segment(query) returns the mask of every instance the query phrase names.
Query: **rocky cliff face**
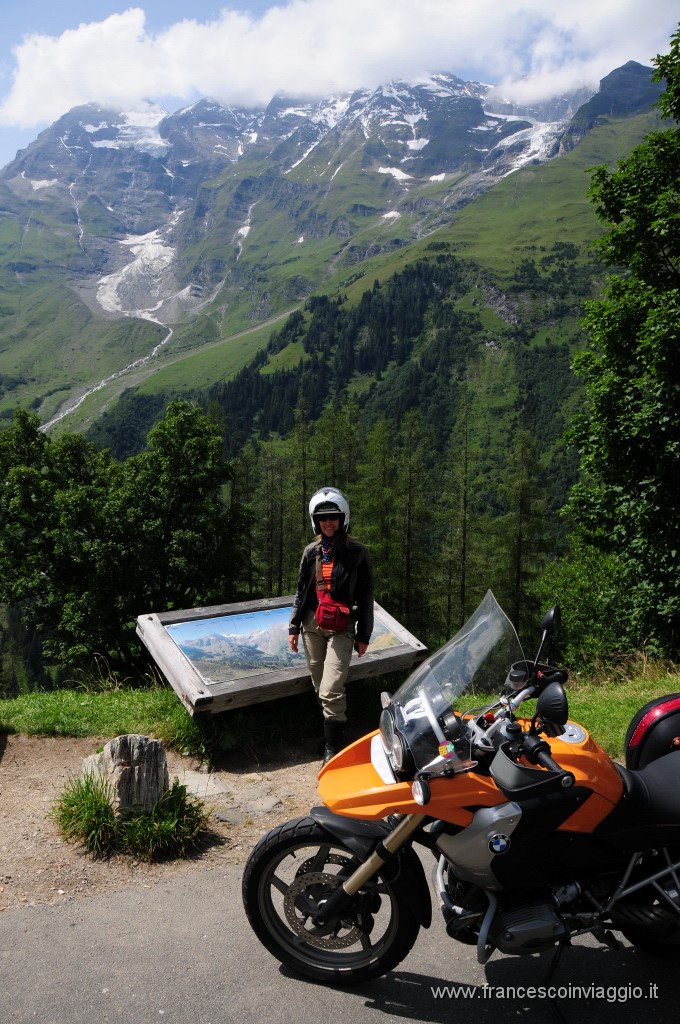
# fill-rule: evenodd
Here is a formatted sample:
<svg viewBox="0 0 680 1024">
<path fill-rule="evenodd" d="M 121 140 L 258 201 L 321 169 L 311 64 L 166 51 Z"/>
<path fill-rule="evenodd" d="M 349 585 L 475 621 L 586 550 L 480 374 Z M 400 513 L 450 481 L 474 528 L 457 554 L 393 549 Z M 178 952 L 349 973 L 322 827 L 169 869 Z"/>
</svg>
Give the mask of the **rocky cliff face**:
<svg viewBox="0 0 680 1024">
<path fill-rule="evenodd" d="M 561 140 L 560 152 L 568 152 L 602 119 L 608 117 L 630 117 L 648 110 L 657 103 L 660 93 L 660 86 L 651 80 L 652 69 L 630 60 L 623 66 L 615 70 L 601 80 L 598 92 L 580 106 L 571 119 Z"/>
</svg>

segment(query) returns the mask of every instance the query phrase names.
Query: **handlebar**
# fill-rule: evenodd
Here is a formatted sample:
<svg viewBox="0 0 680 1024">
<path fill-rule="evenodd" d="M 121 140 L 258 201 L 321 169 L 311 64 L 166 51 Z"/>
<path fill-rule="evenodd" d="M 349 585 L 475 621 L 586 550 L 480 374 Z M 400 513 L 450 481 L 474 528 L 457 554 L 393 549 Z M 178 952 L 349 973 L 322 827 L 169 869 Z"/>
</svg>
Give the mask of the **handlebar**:
<svg viewBox="0 0 680 1024">
<path fill-rule="evenodd" d="M 536 757 L 536 762 L 548 770 L 556 772 L 562 772 L 563 770 L 559 764 L 559 763 L 554 760 L 551 755 L 546 752 L 541 750 L 538 753 Z"/>
<path fill-rule="evenodd" d="M 567 789 L 575 783 L 575 777 L 571 772 L 564 770 L 552 756 L 549 744 L 539 736 L 530 734 L 523 737 L 522 753 L 533 764 L 538 764 L 550 771 L 562 775 L 562 786 Z"/>
</svg>

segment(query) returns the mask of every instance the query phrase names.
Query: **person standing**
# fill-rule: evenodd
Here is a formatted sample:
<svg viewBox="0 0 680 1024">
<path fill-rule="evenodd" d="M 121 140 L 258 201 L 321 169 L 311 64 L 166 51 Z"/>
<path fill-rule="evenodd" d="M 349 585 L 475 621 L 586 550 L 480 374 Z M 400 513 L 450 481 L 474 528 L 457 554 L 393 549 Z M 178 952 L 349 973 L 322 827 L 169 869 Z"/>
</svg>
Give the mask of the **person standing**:
<svg viewBox="0 0 680 1024">
<path fill-rule="evenodd" d="M 299 637 L 302 633 L 304 651 L 314 687 L 322 709 L 324 725 L 324 764 L 342 748 L 346 721 L 346 698 L 345 687 L 353 649 L 361 657 L 366 652 L 373 629 L 373 577 L 368 549 L 349 535 L 350 507 L 344 494 L 335 487 L 323 487 L 313 495 L 309 503 L 309 513 L 315 538 L 302 553 L 296 593 L 289 623 L 289 646 L 294 652 L 298 651 Z M 343 629 L 327 629 L 319 626 L 316 615 L 319 598 L 323 602 L 327 597 L 349 609 L 349 618 Z"/>
</svg>

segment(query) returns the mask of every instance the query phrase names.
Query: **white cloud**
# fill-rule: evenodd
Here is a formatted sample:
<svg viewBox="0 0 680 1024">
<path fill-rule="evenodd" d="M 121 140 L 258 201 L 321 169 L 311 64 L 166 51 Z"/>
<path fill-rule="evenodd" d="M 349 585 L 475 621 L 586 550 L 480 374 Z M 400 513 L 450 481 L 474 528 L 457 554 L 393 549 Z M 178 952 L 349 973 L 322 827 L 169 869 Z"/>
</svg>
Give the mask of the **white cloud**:
<svg viewBox="0 0 680 1024">
<path fill-rule="evenodd" d="M 657 52 L 666 52 L 678 20 L 676 0 L 474 0 L 342 0 L 291 0 L 256 17 L 225 8 L 212 23 L 187 19 L 156 35 L 146 31 L 144 11 L 139 7 L 66 31 L 57 37 L 34 33 L 16 47 L 13 86 L 0 106 L 0 124 L 28 127 L 50 122 L 77 104 L 93 101 L 124 107 L 145 99 L 158 100 L 168 96 L 185 103 L 205 94 L 226 103 L 263 104 L 279 91 L 294 95 L 318 95 L 376 85 L 393 77 L 414 77 L 428 70 L 449 70 L 464 77 L 502 83 L 503 91 L 520 97 L 530 84 L 532 97 L 549 96 L 581 84 L 592 84 L 630 58 L 648 64 Z"/>
</svg>

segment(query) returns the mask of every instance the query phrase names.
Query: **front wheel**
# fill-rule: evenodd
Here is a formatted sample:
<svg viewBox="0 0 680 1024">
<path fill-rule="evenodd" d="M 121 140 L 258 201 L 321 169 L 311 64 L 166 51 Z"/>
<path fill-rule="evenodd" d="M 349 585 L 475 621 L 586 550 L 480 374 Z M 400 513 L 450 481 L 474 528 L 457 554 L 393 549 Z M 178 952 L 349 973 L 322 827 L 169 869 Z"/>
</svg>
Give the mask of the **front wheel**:
<svg viewBox="0 0 680 1024">
<path fill-rule="evenodd" d="M 408 908 L 402 889 L 408 882 L 408 873 L 401 875 L 397 866 L 387 866 L 356 894 L 351 903 L 338 918 L 319 928 L 312 923 L 312 915 L 353 872 L 360 862 L 350 850 L 309 817 L 302 817 L 275 828 L 261 839 L 251 854 L 245 868 L 242 887 L 245 910 L 250 924 L 263 945 L 280 961 L 307 977 L 336 985 L 356 984 L 386 973 L 402 961 L 415 943 L 419 930 L 418 920 Z"/>
</svg>

